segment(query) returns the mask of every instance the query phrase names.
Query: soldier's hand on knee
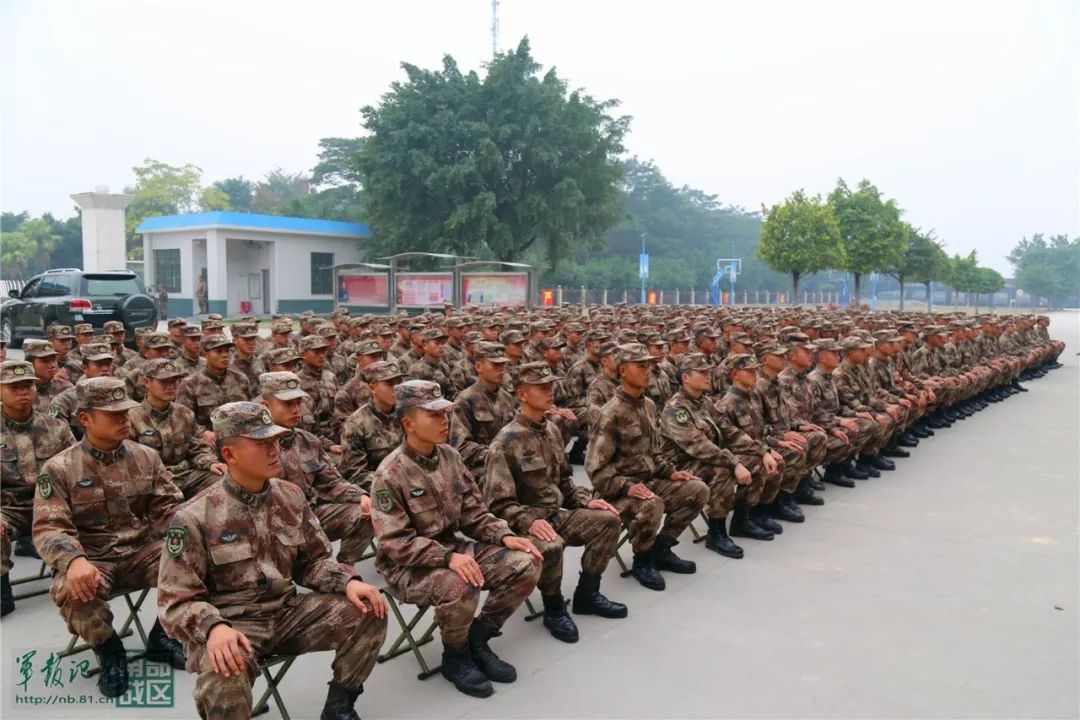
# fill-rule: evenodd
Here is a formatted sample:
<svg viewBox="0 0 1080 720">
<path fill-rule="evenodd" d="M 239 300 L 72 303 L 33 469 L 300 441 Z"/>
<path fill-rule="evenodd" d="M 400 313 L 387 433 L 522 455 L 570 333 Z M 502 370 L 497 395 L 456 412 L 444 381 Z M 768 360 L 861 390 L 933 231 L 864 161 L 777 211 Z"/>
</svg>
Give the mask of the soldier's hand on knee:
<svg viewBox="0 0 1080 720">
<path fill-rule="evenodd" d="M 96 596 L 99 583 L 101 578 L 99 569 L 84 557 L 78 557 L 69 564 L 65 578 L 65 588 L 79 603 L 85 603 L 93 600 Z"/>
<path fill-rule="evenodd" d="M 692 480 L 700 480 L 700 478 L 685 470 L 675 470 L 669 475 L 668 479 L 672 481 L 681 482 Z"/>
<path fill-rule="evenodd" d="M 343 454 L 343 450 L 342 446 L 338 444 L 334 444 L 329 447 L 328 451 L 333 454 L 339 455 Z"/>
<path fill-rule="evenodd" d="M 464 581 L 470 585 L 479 588 L 483 587 L 484 579 L 480 567 L 473 557 L 466 554 L 458 553 L 452 553 L 449 560 L 448 567 L 453 571 Z"/>
<path fill-rule="evenodd" d="M 529 534 L 543 541 L 550 542 L 555 541 L 559 536 L 549 522 L 543 519 L 537 519 L 532 522 L 528 530 Z"/>
<path fill-rule="evenodd" d="M 588 509 L 608 511 L 617 516 L 620 514 L 616 508 L 605 500 L 598 498 L 596 498 L 589 501 L 587 505 Z"/>
<path fill-rule="evenodd" d="M 752 481 L 752 475 L 746 467 L 740 463 L 735 465 L 734 473 L 737 484 L 742 485 L 749 485 Z"/>
<path fill-rule="evenodd" d="M 246 660 L 253 652 L 250 642 L 244 634 L 223 623 L 219 623 L 212 628 L 207 639 L 207 651 L 213 671 L 226 677 L 241 673 L 244 669 Z"/>
<path fill-rule="evenodd" d="M 360 502 L 362 517 L 371 517 L 372 502 L 370 496 L 365 495 L 361 497 Z"/>
<path fill-rule="evenodd" d="M 348 582 L 345 588 L 345 593 L 350 602 L 365 614 L 370 610 L 380 619 L 386 616 L 388 606 L 382 594 L 374 587 L 357 579 L 353 579 Z"/>
<path fill-rule="evenodd" d="M 539 550 L 535 547 L 531 541 L 526 538 L 512 535 L 503 536 L 502 543 L 506 548 L 530 554 L 538 560 L 542 560 L 543 557 Z"/>
<path fill-rule="evenodd" d="M 215 435 L 213 431 L 207 430 L 203 434 L 206 441 L 210 444 L 211 448 L 216 450 L 216 439 Z"/>
<path fill-rule="evenodd" d="M 773 451 L 768 451 L 762 457 L 762 462 L 767 474 L 774 474 L 778 468 L 778 463 Z"/>
<path fill-rule="evenodd" d="M 212 463 L 209 469 L 211 473 L 221 476 L 223 476 L 227 470 L 227 466 L 223 463 Z"/>
<path fill-rule="evenodd" d="M 654 493 L 643 483 L 634 483 L 628 488 L 627 495 L 632 498 L 642 500 L 647 500 L 654 497 Z"/>
</svg>

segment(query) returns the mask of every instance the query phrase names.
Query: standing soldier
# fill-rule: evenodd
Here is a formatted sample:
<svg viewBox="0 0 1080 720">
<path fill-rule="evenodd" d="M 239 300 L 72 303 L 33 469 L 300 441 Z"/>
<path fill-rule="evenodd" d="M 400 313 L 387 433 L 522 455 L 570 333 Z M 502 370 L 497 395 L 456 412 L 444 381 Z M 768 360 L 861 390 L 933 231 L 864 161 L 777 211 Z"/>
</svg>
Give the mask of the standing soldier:
<svg viewBox="0 0 1080 720">
<path fill-rule="evenodd" d="M 174 402 L 180 381 L 184 376 L 174 360 L 162 358 L 148 361 L 141 372 L 144 400 L 129 412 L 130 439 L 157 451 L 176 485 L 188 499 L 217 482 L 226 470 L 224 464 L 218 462 L 206 438 L 199 432 L 194 413 L 187 407 Z"/>
<path fill-rule="evenodd" d="M 459 453 L 466 467 L 482 489 L 488 447 L 500 430 L 514 418 L 516 411 L 514 399 L 504 386 L 504 380 L 508 359 L 502 344 L 485 342 L 479 344 L 475 352 L 478 380 L 455 399 L 451 420 L 450 443 Z"/>
<path fill-rule="evenodd" d="M 643 396 L 656 358 L 642 345 L 635 343 L 619 345 L 616 361 L 621 386 L 612 399 L 601 408 L 590 431 L 586 467 L 590 479 L 600 496 L 618 509 L 629 530 L 634 556 L 631 574 L 646 588 L 663 591 L 666 582 L 657 570 L 688 574 L 696 572 L 695 563 L 679 558 L 672 550 L 680 536 L 706 504 L 709 494 L 708 486 L 689 472 L 674 468 L 660 456 L 660 438 L 657 432 L 657 411 L 652 401 Z M 657 532 L 661 516 L 666 512 L 664 526 Z"/>
<path fill-rule="evenodd" d="M 107 602 L 113 588 L 140 589 L 155 586 L 165 530 L 182 497 L 157 453 L 130 440 L 127 411 L 138 404 L 126 397 L 123 381 L 112 377 L 83 378 L 76 387 L 80 420 L 86 431 L 84 439 L 48 460 L 36 480 L 33 528 L 34 543 L 42 559 L 55 570 L 50 594 L 71 632 L 91 645 L 101 665 L 98 688 L 105 697 L 119 697 L 128 690 L 127 658 L 123 642 L 112 627 L 113 614 Z M 147 656 L 184 668 L 184 654 L 178 643 L 166 637 L 159 619 L 150 631 Z"/>
<path fill-rule="evenodd" d="M 723 444 L 711 401 L 706 397 L 712 386 L 710 360 L 702 353 L 682 353 L 676 359 L 676 375 L 680 387 L 666 404 L 660 417 L 660 432 L 663 437 L 662 456 L 675 467 L 682 468 L 701 478 L 709 487 L 709 498 L 705 511 L 708 522 L 708 532 L 705 543 L 708 549 L 730 558 L 741 559 L 744 551 L 728 535 L 726 520 L 734 505 L 738 486 L 748 486 L 752 480 L 751 474 Z"/>
<path fill-rule="evenodd" d="M 588 490 L 573 483 L 572 471 L 564 453 L 561 433 L 546 419 L 553 406 L 553 384 L 557 379 L 547 363 L 523 364 L 514 378 L 521 411 L 512 422 L 500 430 L 491 446 L 486 462 L 485 502 L 494 514 L 504 520 L 517 533 L 530 535 L 545 560 L 538 584 L 544 604 L 544 625 L 555 638 L 565 642 L 577 642 L 579 635 L 577 627 L 567 612 L 562 590 L 564 548 L 582 546 L 581 574 L 573 598 L 573 612 L 611 618 L 627 617 L 627 606 L 609 600 L 599 592 L 600 579 L 614 553 L 621 528 L 618 510 L 605 500 L 594 498 Z"/>
<path fill-rule="evenodd" d="M 160 321 L 168 321 L 169 299 L 167 290 L 163 282 L 158 284 L 157 301 L 157 308 Z"/>
<path fill-rule="evenodd" d="M 386 456 L 401 444 L 402 434 L 400 426 L 393 416 L 396 405 L 395 388 L 403 379 L 397 363 L 378 360 L 363 371 L 363 379 L 368 383 L 369 401 L 347 418 L 342 427 L 341 440 L 343 455 L 339 470 L 345 478 L 370 493 L 371 489 L 371 476 Z"/>
<path fill-rule="evenodd" d="M 3 428 L 0 452 L 0 553 L 0 616 L 10 613 L 15 607 L 9 577 L 11 567 L 12 541 L 18 543 L 31 534 L 34 488 L 41 466 L 48 460 L 76 442 L 66 424 L 34 409 L 34 371 L 31 363 L 15 360 L 0 361 L 0 418 Z"/>
<path fill-rule="evenodd" d="M 489 681 L 512 682 L 518 677 L 515 668 L 498 657 L 489 647 L 489 639 L 498 636 L 504 623 L 536 587 L 543 558 L 529 540 L 515 535 L 506 523 L 485 510 L 481 494 L 455 450 L 446 444 L 452 403 L 444 398 L 438 383 L 414 379 L 396 386 L 396 415 L 404 430 L 405 441 L 382 462 L 373 479 L 375 530 L 379 540 L 376 564 L 396 596 L 411 604 L 433 606 L 444 646 L 441 673 L 461 692 L 476 697 L 489 697 L 494 691 Z M 476 616 L 481 592 L 486 589 L 489 596 Z"/>
<path fill-rule="evenodd" d="M 253 394 L 252 388 L 243 374 L 231 367 L 233 343 L 224 335 L 210 334 L 201 339 L 201 346 L 205 363 L 201 369 L 183 379 L 177 392 L 176 401 L 192 410 L 200 432 L 210 433 L 211 413 L 218 407 L 226 403 L 250 399 Z M 206 438 L 212 441 L 212 433 Z M 181 371 L 183 366 L 178 361 Z"/>
<path fill-rule="evenodd" d="M 286 372 L 274 372 L 261 374 L 259 388 L 262 404 L 267 405 L 274 423 L 293 432 L 280 438 L 281 478 L 300 486 L 329 539 L 342 541 L 337 559 L 341 563 L 352 564 L 358 561 L 371 541 L 373 533 L 370 517 L 371 501 L 367 492 L 355 484 L 345 481 L 316 436 L 298 427 L 302 413 L 302 402 L 307 396 L 295 374 Z"/>
</svg>

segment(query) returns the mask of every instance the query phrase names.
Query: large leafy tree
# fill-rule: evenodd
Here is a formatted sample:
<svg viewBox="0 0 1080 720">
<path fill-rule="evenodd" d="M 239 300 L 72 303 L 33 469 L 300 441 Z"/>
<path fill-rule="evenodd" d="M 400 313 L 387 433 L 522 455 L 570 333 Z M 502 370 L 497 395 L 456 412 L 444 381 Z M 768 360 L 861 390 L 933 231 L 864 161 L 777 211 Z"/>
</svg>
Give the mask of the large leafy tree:
<svg viewBox="0 0 1080 720">
<path fill-rule="evenodd" d="M 925 286 L 928 305 L 931 297 L 931 283 L 935 281 L 947 281 L 950 269 L 948 255 L 934 236 L 933 231 L 924 232 L 905 223 L 906 247 L 899 264 L 887 273 L 898 279 L 900 286 L 900 311 L 904 310 L 905 295 L 904 290 L 906 282 L 918 282 Z"/>
<path fill-rule="evenodd" d="M 445 56 L 441 70 L 428 70 L 403 63 L 407 81 L 394 83 L 377 107 L 363 107 L 364 125 L 372 134 L 355 148 L 355 163 L 346 163 L 363 176 L 366 214 L 382 251 L 415 250 L 477 255 L 515 261 L 537 246 L 553 265 L 582 245 L 599 246 L 601 235 L 619 219 L 618 162 L 630 118 L 612 116 L 617 101 L 599 101 L 578 90 L 571 91 L 553 68 L 542 74 L 525 38 L 514 51 L 495 56 L 483 77 L 475 72 L 462 73 L 453 57 Z"/>
<path fill-rule="evenodd" d="M 765 217 L 762 227 L 758 256 L 776 271 L 790 274 L 792 279 L 791 303 L 797 302 L 801 275 L 841 266 L 843 262 L 839 229 L 831 207 L 818 196 L 808 197 L 801 188 L 782 202 L 767 208 L 763 208 Z"/>
<path fill-rule="evenodd" d="M 852 273 L 854 277 L 853 301 L 857 304 L 859 299 L 862 275 L 876 271 L 885 272 L 899 265 L 906 247 L 907 238 L 904 224 L 900 221 L 901 210 L 893 199 L 885 200 L 876 186 L 864 178 L 853 192 L 841 178 L 828 198 L 840 228 L 841 244 L 844 254 L 844 269 Z"/>
<path fill-rule="evenodd" d="M 227 195 L 229 208 L 241 212 L 251 212 L 253 199 L 255 191 L 255 183 L 240 176 L 214 182 L 211 186 Z"/>
<path fill-rule="evenodd" d="M 135 229 L 146 217 L 185 213 L 201 210 L 229 210 L 229 195 L 218 187 L 202 188 L 201 183 L 201 169 L 193 164 L 174 166 L 148 157 L 142 164 L 133 168 L 136 184 L 124 188 L 124 193 L 133 196 L 126 213 L 127 237 L 127 249 L 130 257 L 141 257 L 141 244 L 136 237 Z"/>
<path fill-rule="evenodd" d="M 15 229 L 0 231 L 0 265 L 3 271 L 3 276 L 10 279 L 21 279 L 42 271 L 50 266 L 51 255 L 63 239 L 54 224 L 43 218 L 26 218 L 25 213 L 11 218 L 5 218 L 7 226 Z"/>
<path fill-rule="evenodd" d="M 1033 296 L 1046 298 L 1051 307 L 1062 307 L 1068 297 L 1080 295 L 1080 237 L 1070 241 L 1066 235 L 1055 235 L 1048 238 L 1041 234 L 1036 234 L 1029 238 L 1022 239 L 1009 255 L 1008 259 L 1015 269 L 1015 285 Z"/>
</svg>

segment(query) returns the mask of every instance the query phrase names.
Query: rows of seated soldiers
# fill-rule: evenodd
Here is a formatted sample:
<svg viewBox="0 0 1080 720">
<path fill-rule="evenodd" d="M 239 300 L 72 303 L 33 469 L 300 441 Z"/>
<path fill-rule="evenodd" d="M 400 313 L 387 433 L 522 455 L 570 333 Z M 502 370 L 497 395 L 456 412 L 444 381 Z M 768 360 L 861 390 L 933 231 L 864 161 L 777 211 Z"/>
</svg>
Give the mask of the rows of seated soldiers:
<svg viewBox="0 0 1080 720">
<path fill-rule="evenodd" d="M 614 307 L 529 310 L 468 308 L 414 316 L 319 316 L 275 317 L 265 338 L 253 317 L 226 326 L 220 317 L 168 321 L 168 332 L 140 331 L 129 351 L 123 325 L 49 327 L 46 339 L 24 341 L 25 361 L 2 361 L 2 614 L 14 611 L 9 575 L 15 556 L 41 557 L 54 571 L 50 595 L 71 631 L 91 644 L 102 665 L 98 688 L 111 698 L 128 690 L 126 663 L 107 602 L 113 589 L 159 586 L 159 618 L 148 637 L 150 657 L 199 674 L 194 700 L 200 717 L 247 717 L 256 659 L 279 651 L 337 650 L 323 718 L 349 718 L 385 633 L 386 602 L 354 569 L 368 547 L 377 544 L 376 566 L 396 598 L 433 609 L 443 640 L 442 674 L 462 692 L 482 698 L 493 693 L 491 682 L 513 682 L 517 671 L 489 647 L 504 622 L 537 587 L 543 599 L 543 625 L 559 641 L 576 642 L 579 634 L 570 613 L 624 619 L 627 607 L 600 594 L 600 581 L 624 533 L 634 556 L 629 574 L 647 589 L 665 590 L 665 573 L 694 573 L 697 566 L 672 550 L 697 517 L 706 518 L 705 548 L 728 558 L 744 557 L 736 538 L 768 542 L 805 516 L 800 506 L 822 505 L 826 483 L 846 487 L 888 471 L 924 439 L 1024 389 L 1019 383 L 1055 369 L 1064 344 L 1049 337 L 1046 316 L 852 312 L 831 308 Z M 562 556 L 566 545 L 585 548 L 571 604 L 563 600 Z M 588 486 L 572 481 L 573 464 L 584 464 Z M 300 599 L 296 583 L 317 591 Z"/>
</svg>

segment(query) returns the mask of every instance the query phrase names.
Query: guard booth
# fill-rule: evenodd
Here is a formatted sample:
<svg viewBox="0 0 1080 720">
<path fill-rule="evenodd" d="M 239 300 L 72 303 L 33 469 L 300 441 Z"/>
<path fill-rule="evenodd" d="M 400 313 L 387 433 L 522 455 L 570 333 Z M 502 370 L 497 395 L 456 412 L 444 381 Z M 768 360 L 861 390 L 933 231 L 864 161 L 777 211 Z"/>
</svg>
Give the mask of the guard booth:
<svg viewBox="0 0 1080 720">
<path fill-rule="evenodd" d="M 538 280 L 538 267 L 522 263 L 482 260 L 460 263 L 454 267 L 460 277 L 459 292 L 459 305 L 510 307 L 532 307 L 537 304 L 539 295 Z"/>
</svg>

